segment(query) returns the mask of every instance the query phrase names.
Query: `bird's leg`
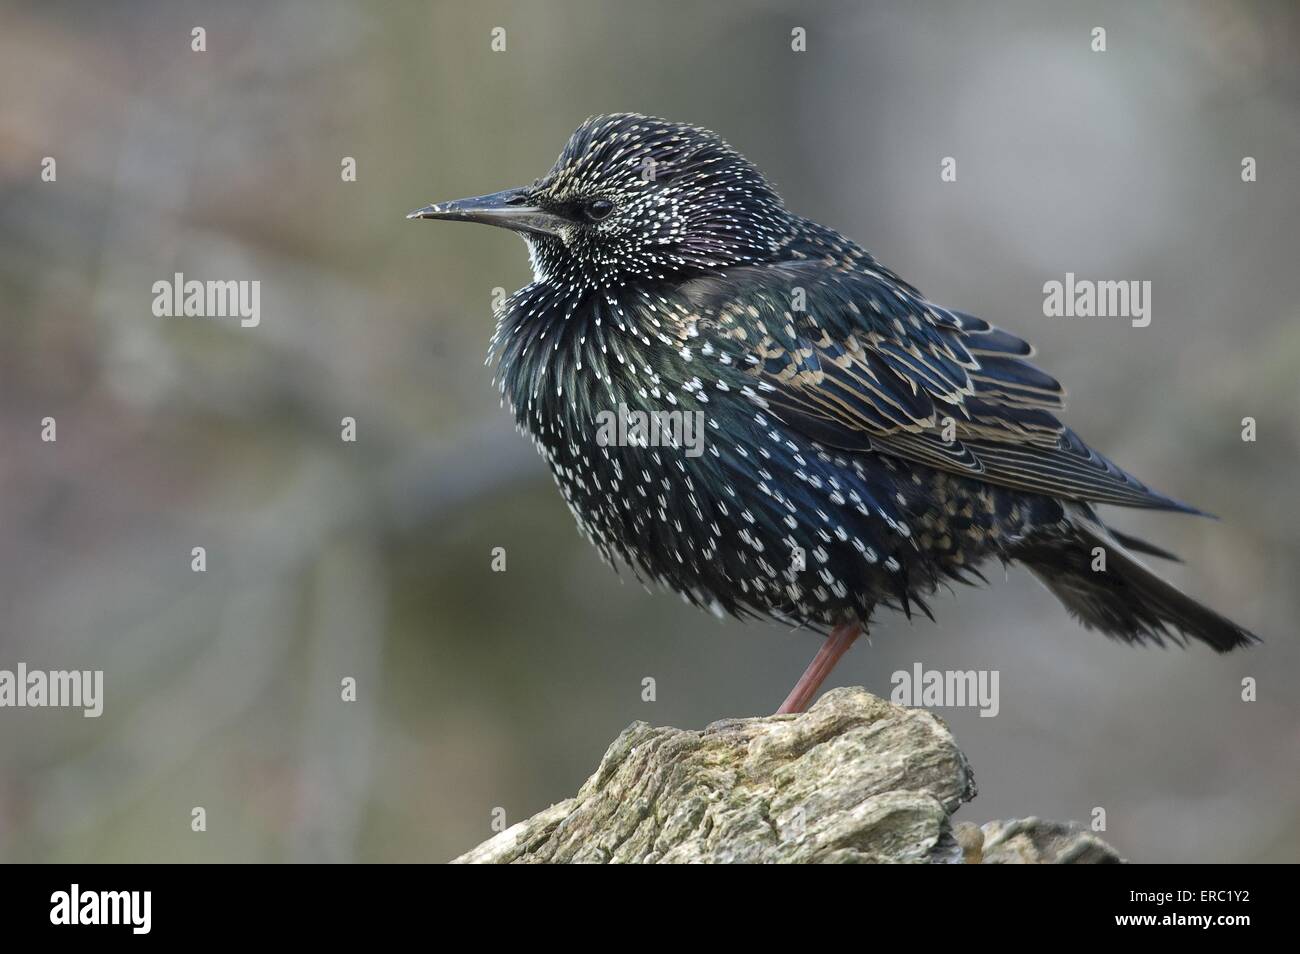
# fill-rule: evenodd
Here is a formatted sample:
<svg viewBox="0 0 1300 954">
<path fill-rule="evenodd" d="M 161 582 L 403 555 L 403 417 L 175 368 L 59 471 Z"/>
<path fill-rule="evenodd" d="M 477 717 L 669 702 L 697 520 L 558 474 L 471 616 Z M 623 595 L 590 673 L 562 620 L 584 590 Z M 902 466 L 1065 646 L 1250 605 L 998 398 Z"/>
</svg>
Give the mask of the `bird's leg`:
<svg viewBox="0 0 1300 954">
<path fill-rule="evenodd" d="M 837 625 L 821 646 L 814 658 L 778 710 L 776 714 L 798 713 L 803 712 L 837 663 L 861 633 L 861 622 L 854 621 Z"/>
</svg>

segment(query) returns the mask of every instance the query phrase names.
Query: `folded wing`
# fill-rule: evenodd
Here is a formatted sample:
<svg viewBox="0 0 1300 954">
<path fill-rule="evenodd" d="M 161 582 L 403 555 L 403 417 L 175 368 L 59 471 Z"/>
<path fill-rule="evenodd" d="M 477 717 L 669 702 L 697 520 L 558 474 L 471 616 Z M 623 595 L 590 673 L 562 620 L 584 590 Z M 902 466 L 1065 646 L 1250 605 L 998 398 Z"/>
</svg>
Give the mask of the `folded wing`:
<svg viewBox="0 0 1300 954">
<path fill-rule="evenodd" d="M 746 362 L 768 407 L 789 426 L 826 445 L 852 451 L 875 451 L 999 485 L 1074 500 L 1193 512 L 1192 508 L 1150 489 L 1085 444 L 1054 415 L 1063 407 L 1063 390 L 1056 380 L 1025 360 L 1032 350 L 1024 341 L 976 317 L 938 307 L 885 272 L 839 269 L 821 262 L 803 261 L 742 268 L 689 283 L 684 290 L 714 336 Z"/>
</svg>

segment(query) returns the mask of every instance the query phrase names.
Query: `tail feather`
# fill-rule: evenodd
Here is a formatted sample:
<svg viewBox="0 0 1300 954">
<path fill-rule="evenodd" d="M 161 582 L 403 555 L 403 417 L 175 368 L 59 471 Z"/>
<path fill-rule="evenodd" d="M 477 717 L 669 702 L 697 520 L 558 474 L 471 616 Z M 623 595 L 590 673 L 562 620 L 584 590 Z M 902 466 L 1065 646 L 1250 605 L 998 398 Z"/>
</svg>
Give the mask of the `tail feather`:
<svg viewBox="0 0 1300 954">
<path fill-rule="evenodd" d="M 1173 553 L 1139 538 L 1121 532 L 1107 525 L 1106 530 L 1124 547 L 1130 551 L 1143 554 L 1178 563 L 1183 563 L 1182 559 Z"/>
<path fill-rule="evenodd" d="M 1201 641 L 1222 653 L 1258 642 L 1257 636 L 1179 591 L 1150 571 L 1126 550 L 1123 543 L 1162 557 L 1166 552 L 1130 537 L 1114 535 L 1097 522 L 1077 518 L 1068 524 L 1068 532 L 1037 535 L 1024 539 L 1011 554 L 1027 566 L 1086 628 L 1097 629 L 1109 636 L 1130 643 L 1164 645 L 1166 640 L 1182 646 L 1189 640 Z M 1099 562 L 1094 550 L 1104 549 L 1104 569 L 1093 569 Z"/>
</svg>

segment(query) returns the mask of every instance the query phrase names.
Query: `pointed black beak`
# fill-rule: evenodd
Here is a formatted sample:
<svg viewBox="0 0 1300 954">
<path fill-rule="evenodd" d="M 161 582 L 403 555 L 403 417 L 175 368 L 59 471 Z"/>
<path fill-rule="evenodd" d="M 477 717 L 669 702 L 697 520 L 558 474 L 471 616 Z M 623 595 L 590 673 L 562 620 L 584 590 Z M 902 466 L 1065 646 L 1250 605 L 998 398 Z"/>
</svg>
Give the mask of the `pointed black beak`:
<svg viewBox="0 0 1300 954">
<path fill-rule="evenodd" d="M 437 219 L 474 222 L 541 235 L 557 235 L 563 226 L 573 224 L 563 217 L 546 211 L 529 202 L 527 189 L 511 189 L 496 193 L 429 205 L 411 212 L 407 215 L 408 219 Z"/>
</svg>

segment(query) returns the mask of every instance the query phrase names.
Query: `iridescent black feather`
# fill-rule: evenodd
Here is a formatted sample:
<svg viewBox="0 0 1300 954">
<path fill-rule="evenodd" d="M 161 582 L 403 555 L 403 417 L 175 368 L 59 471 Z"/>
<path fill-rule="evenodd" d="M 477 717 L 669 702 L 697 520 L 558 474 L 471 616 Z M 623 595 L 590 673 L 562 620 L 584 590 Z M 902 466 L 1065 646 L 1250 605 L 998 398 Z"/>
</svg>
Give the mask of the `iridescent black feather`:
<svg viewBox="0 0 1300 954">
<path fill-rule="evenodd" d="M 492 346 L 504 397 L 547 461 L 581 529 L 605 557 L 718 612 L 767 616 L 820 628 L 869 617 L 876 605 L 927 611 L 924 598 L 946 580 L 977 580 L 976 564 L 989 557 L 1028 564 L 1084 623 L 1131 642 L 1194 637 L 1222 651 L 1252 641 L 1252 635 L 1162 583 L 1129 556 L 1091 510 L 1096 503 L 1198 512 L 1150 489 L 1085 444 L 1056 418 L 1064 397 L 1057 381 L 1026 361 L 1028 344 L 978 318 L 937 306 L 838 233 L 790 213 L 755 167 L 707 130 L 630 114 L 589 119 L 573 135 L 553 169 L 520 197 L 565 224 L 547 233 L 526 231 L 536 280 L 507 299 Z M 702 455 L 692 456 L 682 447 L 608 443 L 599 439 L 601 413 L 623 411 L 698 413 L 706 425 Z M 1112 554 L 1104 573 L 1090 568 L 1096 546 Z M 1131 549 L 1164 552 L 1126 537 Z M 599 199 L 599 221 L 587 213 Z"/>
</svg>

